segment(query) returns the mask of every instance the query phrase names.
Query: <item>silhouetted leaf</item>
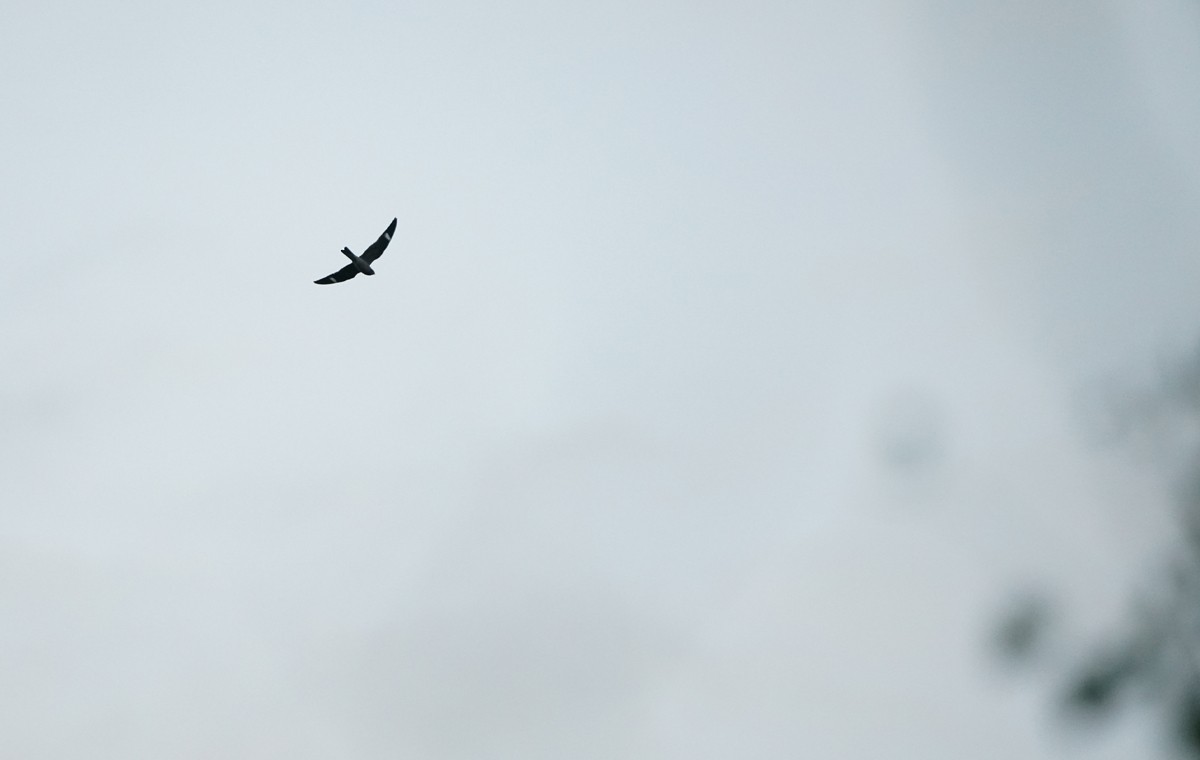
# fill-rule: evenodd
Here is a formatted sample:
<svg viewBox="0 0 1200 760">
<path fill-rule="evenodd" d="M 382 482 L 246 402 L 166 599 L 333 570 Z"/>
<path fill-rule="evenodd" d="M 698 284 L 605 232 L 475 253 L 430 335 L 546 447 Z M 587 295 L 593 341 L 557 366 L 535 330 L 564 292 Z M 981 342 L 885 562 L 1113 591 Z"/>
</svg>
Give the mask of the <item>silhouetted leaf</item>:
<svg viewBox="0 0 1200 760">
<path fill-rule="evenodd" d="M 1194 681 L 1188 686 L 1180 700 L 1176 720 L 1175 731 L 1183 750 L 1191 756 L 1200 757 L 1200 684 Z"/>
<path fill-rule="evenodd" d="M 1088 716 L 1096 715 L 1110 708 L 1121 690 L 1127 685 L 1137 669 L 1138 663 L 1128 650 L 1123 652 L 1101 655 L 1084 668 L 1083 672 L 1073 680 L 1068 690 L 1065 701 L 1068 708 Z"/>
</svg>

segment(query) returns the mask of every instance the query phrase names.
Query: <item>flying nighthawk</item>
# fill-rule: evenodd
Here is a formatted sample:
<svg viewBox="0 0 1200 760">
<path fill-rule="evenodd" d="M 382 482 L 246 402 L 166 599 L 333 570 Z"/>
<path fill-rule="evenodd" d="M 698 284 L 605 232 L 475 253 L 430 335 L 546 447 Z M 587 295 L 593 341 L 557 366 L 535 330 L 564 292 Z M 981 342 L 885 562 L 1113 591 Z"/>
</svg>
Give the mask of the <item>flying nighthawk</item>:
<svg viewBox="0 0 1200 760">
<path fill-rule="evenodd" d="M 317 284 L 329 284 L 341 282 L 352 278 L 361 272 L 366 275 L 375 275 L 375 271 L 369 265 L 380 257 L 389 243 L 396 228 L 397 221 L 395 217 L 380 237 L 364 251 L 361 257 L 357 256 L 348 248 L 343 248 L 341 252 L 349 258 L 351 263 L 339 270 L 323 278 L 313 281 Z"/>
</svg>

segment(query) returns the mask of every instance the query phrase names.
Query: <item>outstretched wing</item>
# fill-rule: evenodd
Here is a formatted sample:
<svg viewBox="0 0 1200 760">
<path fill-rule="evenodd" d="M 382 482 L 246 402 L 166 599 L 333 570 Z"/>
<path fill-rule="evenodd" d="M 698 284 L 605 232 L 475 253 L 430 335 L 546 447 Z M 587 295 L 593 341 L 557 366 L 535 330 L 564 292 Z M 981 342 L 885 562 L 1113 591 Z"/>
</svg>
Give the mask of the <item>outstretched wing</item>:
<svg viewBox="0 0 1200 760">
<path fill-rule="evenodd" d="M 355 276 L 359 271 L 353 262 L 341 269 L 323 278 L 316 280 L 314 284 L 331 284 L 345 281 Z"/>
<path fill-rule="evenodd" d="M 380 237 L 364 251 L 361 258 L 368 264 L 375 261 L 381 256 L 388 245 L 393 235 L 397 225 L 397 220 L 395 217 L 388 227 Z"/>
</svg>

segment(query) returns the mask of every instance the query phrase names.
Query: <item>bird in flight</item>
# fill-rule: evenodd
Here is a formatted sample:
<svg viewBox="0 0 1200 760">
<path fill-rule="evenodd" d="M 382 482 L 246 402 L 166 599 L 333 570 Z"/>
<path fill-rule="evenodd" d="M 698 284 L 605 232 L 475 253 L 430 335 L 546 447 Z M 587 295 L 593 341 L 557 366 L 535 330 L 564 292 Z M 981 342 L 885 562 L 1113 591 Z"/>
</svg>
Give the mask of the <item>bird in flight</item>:
<svg viewBox="0 0 1200 760">
<path fill-rule="evenodd" d="M 380 237 L 364 251 L 361 257 L 357 256 L 348 248 L 343 248 L 341 252 L 350 259 L 350 263 L 341 269 L 323 278 L 313 281 L 317 284 L 331 284 L 345 281 L 352 278 L 361 272 L 366 275 L 374 275 L 375 273 L 370 264 L 380 258 L 390 241 L 397 225 L 397 219 L 394 218 Z"/>
</svg>

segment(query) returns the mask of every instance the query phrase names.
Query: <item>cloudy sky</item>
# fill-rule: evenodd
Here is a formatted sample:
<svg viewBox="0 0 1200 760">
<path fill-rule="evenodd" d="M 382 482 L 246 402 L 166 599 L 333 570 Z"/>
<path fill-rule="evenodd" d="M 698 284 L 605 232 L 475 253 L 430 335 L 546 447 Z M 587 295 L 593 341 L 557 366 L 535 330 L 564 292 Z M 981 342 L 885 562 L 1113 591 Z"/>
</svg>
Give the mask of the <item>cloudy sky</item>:
<svg viewBox="0 0 1200 760">
<path fill-rule="evenodd" d="M 1184 0 L 730 2 L 156 3 L 13 2 L 0 11 L 0 231 L 9 255 L 0 298 L 0 755 L 27 758 L 799 758 L 1125 757 L 1153 740 L 1136 722 L 1094 744 L 1065 746 L 1051 729 L 1049 680 L 1006 681 L 987 658 L 987 629 L 1012 589 L 1037 582 L 1062 592 L 1079 631 L 1102 625 L 1125 600 L 1123 589 L 1169 530 L 1162 472 L 1147 462 L 1090 447 L 1074 401 L 1093 378 L 1134 376 L 1194 341 L 1200 257 L 1200 7 Z M 394 215 L 400 226 L 374 277 L 325 288 L 311 284 L 375 239 Z"/>
</svg>

